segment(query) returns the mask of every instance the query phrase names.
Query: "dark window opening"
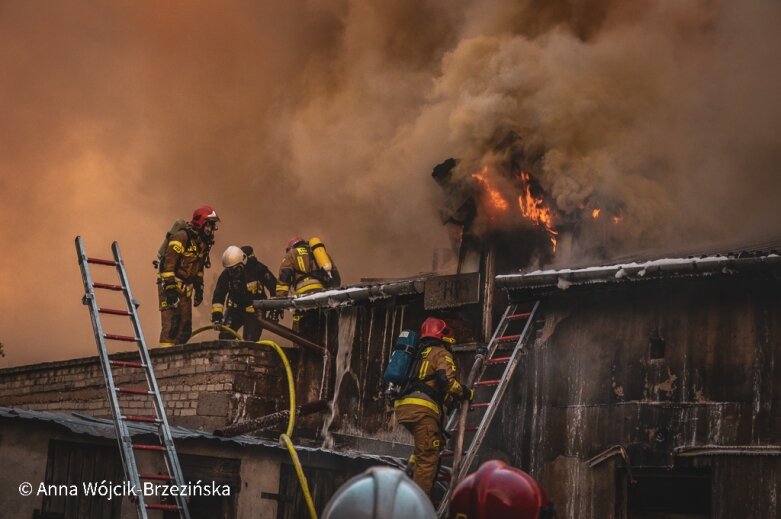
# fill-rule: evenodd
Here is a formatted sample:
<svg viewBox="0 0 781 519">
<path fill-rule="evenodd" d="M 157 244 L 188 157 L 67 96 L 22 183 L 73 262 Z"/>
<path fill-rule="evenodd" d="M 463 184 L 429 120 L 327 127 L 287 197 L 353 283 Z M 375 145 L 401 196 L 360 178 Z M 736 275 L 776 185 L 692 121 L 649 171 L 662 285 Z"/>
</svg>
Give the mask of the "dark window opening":
<svg viewBox="0 0 781 519">
<path fill-rule="evenodd" d="M 672 470 L 662 469 L 640 469 L 632 472 L 638 484 L 630 486 L 627 491 L 627 503 L 628 519 L 709 519 L 711 515 L 711 472 L 709 468 L 681 468 Z"/>
<path fill-rule="evenodd" d="M 237 494 L 241 488 L 240 472 L 241 468 L 241 460 L 208 456 L 186 454 L 179 452 L 178 456 L 185 483 L 189 482 L 196 483 L 199 479 L 203 485 L 209 485 L 213 482 L 218 486 L 227 485 L 230 489 L 230 495 L 194 495 L 189 498 L 188 505 L 191 519 L 232 519 L 236 517 L 237 511 Z M 164 512 L 163 519 L 180 519 L 180 514 L 176 512 Z"/>
<path fill-rule="evenodd" d="M 109 481 L 118 482 L 125 481 L 120 457 L 116 446 L 110 446 L 51 440 L 49 444 L 46 471 L 44 481 L 45 485 L 76 485 L 79 491 L 72 495 L 61 495 L 69 492 L 61 492 L 56 496 L 54 492 L 44 495 L 40 512 L 36 512 L 36 516 L 42 519 L 120 519 L 122 499 L 108 499 L 98 496 L 86 496 L 82 489 L 83 483 Z"/>
<path fill-rule="evenodd" d="M 308 516 L 308 511 L 294 467 L 289 464 L 282 464 L 280 470 L 279 494 L 275 497 L 278 503 L 277 514 L 277 519 L 297 519 Z M 314 504 L 316 510 L 322 511 L 329 500 L 339 487 L 355 474 L 331 470 L 303 467 L 305 472 Z M 274 499 L 267 494 L 267 499 Z"/>
<path fill-rule="evenodd" d="M 665 355 L 666 344 L 664 339 L 660 337 L 656 336 L 657 337 L 652 336 L 650 339 L 650 359 L 664 359 Z"/>
</svg>

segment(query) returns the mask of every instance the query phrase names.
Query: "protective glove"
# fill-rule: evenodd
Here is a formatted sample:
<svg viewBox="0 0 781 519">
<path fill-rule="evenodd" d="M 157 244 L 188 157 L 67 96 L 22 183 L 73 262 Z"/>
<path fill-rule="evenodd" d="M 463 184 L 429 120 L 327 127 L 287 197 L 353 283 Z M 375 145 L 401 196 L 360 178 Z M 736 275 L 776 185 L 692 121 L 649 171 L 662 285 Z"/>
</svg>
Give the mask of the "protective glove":
<svg viewBox="0 0 781 519">
<path fill-rule="evenodd" d="M 204 289 L 202 283 L 194 284 L 194 298 L 193 303 L 196 308 L 202 303 L 204 295 Z"/>
<path fill-rule="evenodd" d="M 218 326 L 222 324 L 223 318 L 223 312 L 219 311 L 218 311 L 211 313 L 211 322 L 216 326 Z"/>
<path fill-rule="evenodd" d="M 176 308 L 179 306 L 180 298 L 176 286 L 172 284 L 165 288 L 166 302 L 168 308 Z"/>
<path fill-rule="evenodd" d="M 461 399 L 462 400 L 468 402 L 472 402 L 474 398 L 474 389 L 472 388 L 468 388 L 464 387 L 463 389 L 463 393 Z"/>
</svg>

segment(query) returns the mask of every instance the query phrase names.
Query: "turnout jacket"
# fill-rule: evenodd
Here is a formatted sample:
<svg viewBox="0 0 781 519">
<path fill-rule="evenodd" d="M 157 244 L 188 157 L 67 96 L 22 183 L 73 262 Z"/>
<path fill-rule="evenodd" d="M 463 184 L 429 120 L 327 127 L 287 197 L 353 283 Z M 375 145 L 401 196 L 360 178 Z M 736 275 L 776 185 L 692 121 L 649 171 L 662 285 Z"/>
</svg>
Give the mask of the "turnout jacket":
<svg viewBox="0 0 781 519">
<path fill-rule="evenodd" d="M 273 295 L 277 285 L 277 281 L 266 265 L 253 256 L 248 259 L 247 264 L 239 276 L 232 277 L 229 269 L 224 269 L 218 278 L 213 294 L 212 303 L 212 312 L 225 312 L 225 304 L 229 308 L 237 308 L 254 313 L 253 301 L 266 299 L 265 288 Z"/>
<path fill-rule="evenodd" d="M 186 292 L 193 285 L 202 284 L 204 269 L 207 262 L 210 248 L 197 231 L 188 227 L 177 232 L 171 236 L 166 251 L 159 268 L 159 279 L 164 286 L 174 281 L 181 292 Z"/>
<path fill-rule="evenodd" d="M 407 392 L 394 403 L 400 423 L 407 412 L 413 411 L 409 406 L 423 407 L 439 418 L 442 413 L 442 407 L 448 399 L 461 399 L 464 395 L 464 387 L 458 382 L 456 374 L 456 367 L 451 351 L 437 343 L 423 347 L 413 368 L 414 381 Z"/>
<path fill-rule="evenodd" d="M 301 295 L 311 292 L 340 286 L 341 282 L 339 273 L 334 263 L 331 272 L 332 277 L 330 281 L 326 272 L 317 265 L 313 253 L 308 245 L 303 244 L 289 249 L 282 261 L 279 271 L 279 278 L 276 288 L 276 296 L 287 296 L 291 289 L 295 295 Z"/>
</svg>

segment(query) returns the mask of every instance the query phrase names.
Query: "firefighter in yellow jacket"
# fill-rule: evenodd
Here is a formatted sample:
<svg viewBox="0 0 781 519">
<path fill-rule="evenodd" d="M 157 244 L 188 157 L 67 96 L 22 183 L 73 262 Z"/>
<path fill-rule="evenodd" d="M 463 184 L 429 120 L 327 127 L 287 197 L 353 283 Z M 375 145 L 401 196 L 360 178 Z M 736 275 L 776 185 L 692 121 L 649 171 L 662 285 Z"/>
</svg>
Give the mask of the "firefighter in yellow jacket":
<svg viewBox="0 0 781 519">
<path fill-rule="evenodd" d="M 208 256 L 219 219 L 215 211 L 210 206 L 201 206 L 194 211 L 191 221 L 182 229 L 170 235 L 166 249 L 159 266 L 158 284 L 159 306 L 161 313 L 162 328 L 160 338 L 160 346 L 165 347 L 186 343 L 192 332 L 192 306 L 199 306 L 203 299 L 203 282 L 204 268 L 208 262 Z"/>
<path fill-rule="evenodd" d="M 433 485 L 444 440 L 442 431 L 445 412 L 445 401 L 450 400 L 471 400 L 473 392 L 463 387 L 457 380 L 455 363 L 449 346 L 456 342 L 446 322 L 429 316 L 421 326 L 420 352 L 413 368 L 414 381 L 409 388 L 394 404 L 397 422 L 402 424 L 414 435 L 414 450 L 410 460 L 413 480 L 420 486 L 425 493 L 430 494 Z"/>
<path fill-rule="evenodd" d="M 327 262 L 325 265 L 318 264 L 316 248 L 322 248 L 322 242 L 315 237 L 309 242 L 300 237 L 294 237 L 288 242 L 285 255 L 280 266 L 276 291 L 276 297 L 283 297 L 288 296 L 290 292 L 298 296 L 340 286 L 341 282 L 340 275 L 335 265 L 326 254 Z"/>
</svg>

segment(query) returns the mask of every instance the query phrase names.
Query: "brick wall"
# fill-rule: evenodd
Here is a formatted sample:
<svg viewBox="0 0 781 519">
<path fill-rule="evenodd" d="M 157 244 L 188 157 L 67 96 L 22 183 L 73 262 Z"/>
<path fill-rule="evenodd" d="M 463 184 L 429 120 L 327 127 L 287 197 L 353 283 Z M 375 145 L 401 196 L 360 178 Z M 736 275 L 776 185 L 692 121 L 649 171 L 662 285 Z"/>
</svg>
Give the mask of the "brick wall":
<svg viewBox="0 0 781 519">
<path fill-rule="evenodd" d="M 248 418 L 256 417 L 285 408 L 287 399 L 283 367 L 275 353 L 264 346 L 238 341 L 213 341 L 150 350 L 152 361 L 169 420 L 172 424 L 209 430 Z M 104 379 L 97 356 L 86 358 L 0 369 L 0 405 L 36 410 L 79 412 L 100 417 L 110 417 Z M 114 369 L 115 384 L 122 387 L 146 388 L 142 370 L 124 367 Z M 152 414 L 151 398 L 143 395 L 120 395 L 123 411 L 128 414 Z M 137 352 L 112 354 L 111 359 L 138 361 Z M 297 351 L 291 350 L 289 356 L 294 363 Z"/>
</svg>

